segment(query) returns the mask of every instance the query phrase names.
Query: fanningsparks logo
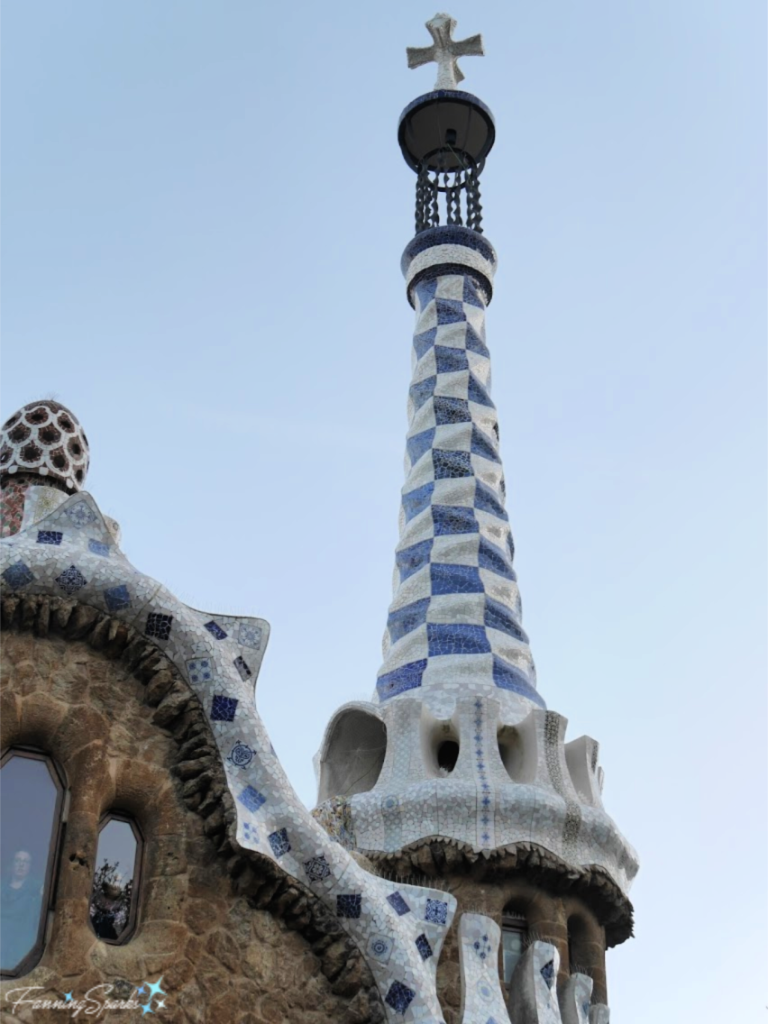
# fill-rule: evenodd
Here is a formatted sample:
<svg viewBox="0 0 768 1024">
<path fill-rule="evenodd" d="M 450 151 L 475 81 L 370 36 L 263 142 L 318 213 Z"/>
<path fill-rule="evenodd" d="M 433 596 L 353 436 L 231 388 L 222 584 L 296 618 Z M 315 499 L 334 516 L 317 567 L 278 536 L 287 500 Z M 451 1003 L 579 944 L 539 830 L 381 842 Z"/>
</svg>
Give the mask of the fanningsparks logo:
<svg viewBox="0 0 768 1024">
<path fill-rule="evenodd" d="M 166 1005 L 165 1000 L 159 997 L 167 995 L 161 987 L 162 975 L 155 983 L 145 982 L 140 986 L 126 999 L 110 998 L 115 986 L 111 984 L 104 984 L 92 987 L 82 997 L 78 997 L 71 991 L 56 999 L 42 998 L 33 994 L 44 991 L 43 986 L 31 986 L 9 990 L 6 994 L 6 1001 L 11 1003 L 15 1012 L 21 1006 L 28 1007 L 32 1010 L 60 1010 L 69 1013 L 72 1018 L 76 1018 L 80 1015 L 96 1017 L 110 1011 L 140 1010 L 142 1017 L 163 1010 Z"/>
</svg>

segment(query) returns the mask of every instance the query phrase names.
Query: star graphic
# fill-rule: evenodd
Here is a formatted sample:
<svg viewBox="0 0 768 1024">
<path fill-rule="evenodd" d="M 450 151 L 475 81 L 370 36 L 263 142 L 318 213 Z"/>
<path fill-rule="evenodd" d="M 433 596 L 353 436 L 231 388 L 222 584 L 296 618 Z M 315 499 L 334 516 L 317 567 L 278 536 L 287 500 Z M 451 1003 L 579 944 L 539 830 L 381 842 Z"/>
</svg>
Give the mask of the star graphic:
<svg viewBox="0 0 768 1024">
<path fill-rule="evenodd" d="M 141 987 L 137 988 L 137 994 L 144 994 L 145 990 L 145 988 L 143 984 Z"/>
<path fill-rule="evenodd" d="M 163 995 L 166 994 L 162 988 L 161 989 L 162 975 L 156 983 L 150 983 L 148 987 L 150 994 L 150 1000 L 159 993 Z"/>
<path fill-rule="evenodd" d="M 73 993 L 70 991 L 64 995 L 65 1000 L 67 1003 L 73 1000 Z"/>
<path fill-rule="evenodd" d="M 150 1001 L 146 1004 L 141 1006 L 142 1011 L 142 1015 L 146 1015 L 148 1013 L 153 1013 Z"/>
<path fill-rule="evenodd" d="M 161 1009 L 165 1007 L 165 1001 L 163 1000 L 158 1002 L 157 1009 Z"/>
</svg>

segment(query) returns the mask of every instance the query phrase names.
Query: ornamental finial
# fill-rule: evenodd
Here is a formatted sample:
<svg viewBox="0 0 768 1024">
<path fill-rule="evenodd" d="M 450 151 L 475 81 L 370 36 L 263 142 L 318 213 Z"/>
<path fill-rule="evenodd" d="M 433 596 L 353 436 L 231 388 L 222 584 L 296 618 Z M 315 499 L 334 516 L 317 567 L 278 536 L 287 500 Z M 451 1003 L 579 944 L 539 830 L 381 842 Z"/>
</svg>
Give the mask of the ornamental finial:
<svg viewBox="0 0 768 1024">
<path fill-rule="evenodd" d="M 464 77 L 458 65 L 458 57 L 484 54 L 482 37 L 478 34 L 461 41 L 453 41 L 452 35 L 457 23 L 450 15 L 437 13 L 426 25 L 434 41 L 433 46 L 420 48 L 407 48 L 408 67 L 412 69 L 433 61 L 438 64 L 438 73 L 435 90 L 455 90 Z"/>
</svg>

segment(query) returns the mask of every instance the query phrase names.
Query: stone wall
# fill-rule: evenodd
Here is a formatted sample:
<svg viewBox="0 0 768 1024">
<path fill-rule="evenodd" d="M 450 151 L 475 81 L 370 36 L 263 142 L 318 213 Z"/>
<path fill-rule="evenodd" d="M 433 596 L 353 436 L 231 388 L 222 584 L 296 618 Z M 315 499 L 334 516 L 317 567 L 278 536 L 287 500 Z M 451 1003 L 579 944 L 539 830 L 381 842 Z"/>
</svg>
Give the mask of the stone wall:
<svg viewBox="0 0 768 1024">
<path fill-rule="evenodd" d="M 23 745 L 43 750 L 63 769 L 72 796 L 56 882 L 53 923 L 41 962 L 28 976 L 1 983 L 3 1020 L 62 1020 L 61 1012 L 18 1009 L 18 1017 L 8 1013 L 5 992 L 23 985 L 40 985 L 51 1000 L 70 990 L 81 995 L 94 984 L 114 983 L 113 998 L 126 997 L 137 984 L 162 976 L 167 997 L 163 1020 L 211 1024 L 321 1024 L 328 1021 L 358 1024 L 383 1020 L 380 1001 L 365 963 L 315 897 L 256 856 L 233 846 L 224 829 L 227 794 L 202 715 L 188 691 L 163 658 L 121 627 L 122 635 L 100 614 L 70 603 L 3 601 L 1 748 Z M 88 911 L 100 819 L 110 810 L 125 812 L 138 822 L 144 841 L 138 927 L 132 939 L 121 947 L 100 942 L 90 927 Z"/>
<path fill-rule="evenodd" d="M 593 979 L 592 1003 L 608 1003 L 605 963 L 606 929 L 600 922 L 611 906 L 609 896 L 616 888 L 606 884 L 605 893 L 596 885 L 590 886 L 582 874 L 555 870 L 542 863 L 543 852 L 532 850 L 487 858 L 459 849 L 456 845 L 432 841 L 395 856 L 375 858 L 375 866 L 384 876 L 401 877 L 435 886 L 437 879 L 457 900 L 458 906 L 453 925 L 447 935 L 437 972 L 438 992 L 447 1024 L 461 1024 L 461 1006 L 458 927 L 462 913 L 487 915 L 501 927 L 505 909 L 520 914 L 526 919 L 529 943 L 539 940 L 553 944 L 559 953 L 558 988 L 561 992 L 572 973 L 586 974 Z M 621 906 L 612 912 L 622 930 L 625 926 Z"/>
</svg>

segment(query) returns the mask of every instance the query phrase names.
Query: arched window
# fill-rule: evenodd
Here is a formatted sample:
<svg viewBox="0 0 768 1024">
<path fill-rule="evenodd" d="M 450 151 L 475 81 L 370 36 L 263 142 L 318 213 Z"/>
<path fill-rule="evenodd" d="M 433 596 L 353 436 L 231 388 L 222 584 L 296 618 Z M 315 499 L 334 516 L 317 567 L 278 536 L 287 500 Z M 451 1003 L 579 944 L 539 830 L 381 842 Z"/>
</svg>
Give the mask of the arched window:
<svg viewBox="0 0 768 1024">
<path fill-rule="evenodd" d="M 93 928 L 99 938 L 109 943 L 123 943 L 129 940 L 135 928 L 142 846 L 142 838 L 137 826 L 130 818 L 112 812 L 104 818 L 99 830 L 97 853 L 90 908 L 90 919 Z"/>
<path fill-rule="evenodd" d="M 17 977 L 29 972 L 39 960 L 43 950 L 48 912 L 58 855 L 65 800 L 65 785 L 61 773 L 43 752 L 13 748 L 4 755 L 0 763 L 0 971 L 3 976 Z"/>
<path fill-rule="evenodd" d="M 527 937 L 527 926 L 526 919 L 521 915 L 506 909 L 502 918 L 502 971 L 504 986 L 509 986 L 514 970 L 524 951 Z"/>
<path fill-rule="evenodd" d="M 569 973 L 591 974 L 590 969 L 591 959 L 589 945 L 589 931 L 586 923 L 578 914 L 570 915 L 567 921 L 568 950 L 569 958 Z"/>
</svg>

